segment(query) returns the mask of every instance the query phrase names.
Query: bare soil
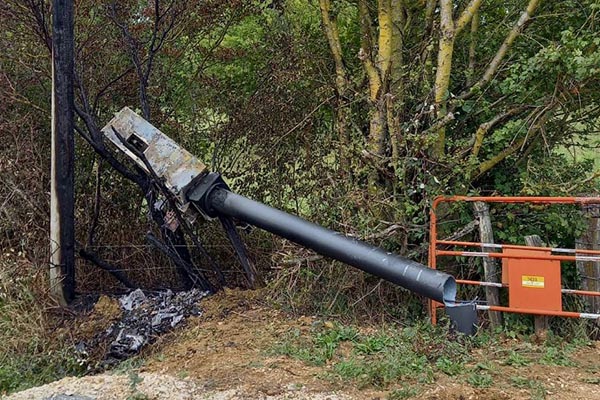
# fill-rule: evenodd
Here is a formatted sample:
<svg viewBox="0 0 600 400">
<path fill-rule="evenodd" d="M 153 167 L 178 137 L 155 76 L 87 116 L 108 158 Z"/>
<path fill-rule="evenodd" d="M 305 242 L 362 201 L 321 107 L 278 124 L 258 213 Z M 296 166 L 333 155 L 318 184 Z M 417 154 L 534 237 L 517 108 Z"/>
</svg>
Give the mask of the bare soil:
<svg viewBox="0 0 600 400">
<path fill-rule="evenodd" d="M 274 355 L 272 351 L 273 345 L 291 331 L 296 330 L 308 335 L 315 318 L 308 316 L 293 318 L 262 303 L 257 292 L 226 291 L 203 301 L 204 315 L 190 321 L 186 330 L 166 337 L 151 349 L 152 355 L 142 370 L 147 371 L 189 376 L 211 389 L 243 388 L 249 399 L 263 394 L 272 395 L 284 393 L 293 387 L 300 387 L 308 393 L 339 392 L 356 399 L 386 399 L 395 388 L 383 390 L 375 388 L 358 389 L 352 382 L 341 382 L 330 377 L 330 366 L 317 367 L 289 357 Z M 478 389 L 460 380 L 440 373 L 433 384 L 412 383 L 419 386 L 418 399 L 532 399 L 531 388 L 517 388 L 511 379 L 516 376 L 542 382 L 547 392 L 547 399 L 600 399 L 600 342 L 595 342 L 592 346 L 581 349 L 574 356 L 578 367 L 540 365 L 533 363 L 525 367 L 515 367 L 498 365 L 499 371 L 494 371 L 494 387 Z M 494 349 L 478 349 L 475 357 L 483 361 L 494 357 Z"/>
</svg>

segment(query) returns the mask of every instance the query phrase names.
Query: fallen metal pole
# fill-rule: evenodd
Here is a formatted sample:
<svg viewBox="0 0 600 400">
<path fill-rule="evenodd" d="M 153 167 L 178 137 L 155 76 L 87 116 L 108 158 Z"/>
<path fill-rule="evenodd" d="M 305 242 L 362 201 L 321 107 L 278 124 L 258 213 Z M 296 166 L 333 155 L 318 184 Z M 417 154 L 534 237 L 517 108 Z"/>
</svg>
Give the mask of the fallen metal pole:
<svg viewBox="0 0 600 400">
<path fill-rule="evenodd" d="M 315 251 L 320 254 L 345 263 L 386 280 L 416 293 L 445 304 L 448 316 L 458 331 L 469 334 L 474 333 L 476 321 L 476 304 L 456 303 L 456 282 L 452 276 L 391 253 L 361 241 L 330 230 L 300 218 L 231 192 L 219 174 L 210 172 L 204 164 L 168 137 L 128 108 L 124 108 L 103 129 L 104 135 L 144 170 L 154 169 L 156 175 L 165 181 L 165 185 L 174 197 L 181 212 L 192 223 L 199 214 L 209 218 L 234 218 L 253 225 Z M 254 274 L 235 231 L 230 237 L 251 281 Z M 131 146 L 144 155 L 148 165 L 131 151 Z M 131 145 L 125 147 L 124 140 Z M 229 221 L 223 224 L 227 228 Z"/>
<path fill-rule="evenodd" d="M 343 262 L 434 300 L 444 303 L 455 301 L 456 285 L 452 276 L 429 268 L 421 264 L 393 254 L 361 241 L 330 230 L 295 216 L 231 192 L 223 188 L 217 187 L 208 193 L 206 205 L 212 209 L 206 211 L 211 214 L 215 212 L 236 218 L 315 251 L 320 254 Z"/>
</svg>

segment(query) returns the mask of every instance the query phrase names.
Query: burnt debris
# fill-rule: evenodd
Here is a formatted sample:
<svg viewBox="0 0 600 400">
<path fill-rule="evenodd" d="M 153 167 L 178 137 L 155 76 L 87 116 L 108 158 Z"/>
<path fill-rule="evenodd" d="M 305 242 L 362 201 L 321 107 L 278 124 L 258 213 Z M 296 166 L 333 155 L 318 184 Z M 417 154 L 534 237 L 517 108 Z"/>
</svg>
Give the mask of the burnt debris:
<svg viewBox="0 0 600 400">
<path fill-rule="evenodd" d="M 146 292 L 138 289 L 119 298 L 119 304 L 122 312 L 120 318 L 105 330 L 96 334 L 94 338 L 87 343 L 80 343 L 77 347 L 79 358 L 86 359 L 87 350 L 95 347 L 100 343 L 108 343 L 101 365 L 105 367 L 115 364 L 136 354 L 146 345 L 152 343 L 156 338 L 180 325 L 190 316 L 198 316 L 203 313 L 197 304 L 210 293 L 196 289 L 175 293 L 170 290 L 159 292 Z"/>
</svg>

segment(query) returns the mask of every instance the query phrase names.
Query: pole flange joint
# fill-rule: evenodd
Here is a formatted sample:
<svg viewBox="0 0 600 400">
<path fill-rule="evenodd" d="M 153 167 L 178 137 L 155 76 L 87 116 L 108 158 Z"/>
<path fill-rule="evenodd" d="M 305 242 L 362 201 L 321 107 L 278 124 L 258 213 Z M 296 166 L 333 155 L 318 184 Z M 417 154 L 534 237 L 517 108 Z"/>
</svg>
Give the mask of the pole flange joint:
<svg viewBox="0 0 600 400">
<path fill-rule="evenodd" d="M 188 192 L 187 197 L 196 207 L 203 217 L 210 220 L 216 218 L 219 214 L 210 203 L 209 198 L 212 191 L 217 188 L 222 189 L 231 190 L 219 173 L 211 172 L 204 177 L 192 188 Z"/>
</svg>

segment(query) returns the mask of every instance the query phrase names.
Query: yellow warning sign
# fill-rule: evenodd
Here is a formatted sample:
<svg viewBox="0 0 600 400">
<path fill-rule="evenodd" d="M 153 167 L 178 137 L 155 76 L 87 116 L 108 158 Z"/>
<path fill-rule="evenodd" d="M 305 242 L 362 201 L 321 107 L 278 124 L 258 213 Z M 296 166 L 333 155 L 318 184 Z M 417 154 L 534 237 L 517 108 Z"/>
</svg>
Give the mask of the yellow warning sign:
<svg viewBox="0 0 600 400">
<path fill-rule="evenodd" d="M 545 284 L 544 280 L 544 276 L 536 276 L 522 275 L 522 287 L 543 289 Z"/>
</svg>

